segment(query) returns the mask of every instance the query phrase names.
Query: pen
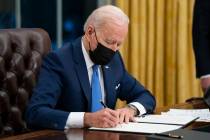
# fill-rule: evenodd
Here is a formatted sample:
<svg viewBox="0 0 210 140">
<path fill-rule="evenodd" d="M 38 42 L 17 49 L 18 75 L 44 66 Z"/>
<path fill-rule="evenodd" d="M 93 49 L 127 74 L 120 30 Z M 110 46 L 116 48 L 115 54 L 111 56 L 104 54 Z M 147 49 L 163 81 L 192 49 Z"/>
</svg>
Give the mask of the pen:
<svg viewBox="0 0 210 140">
<path fill-rule="evenodd" d="M 168 133 L 168 134 L 159 133 L 155 133 L 155 135 L 160 136 L 162 136 L 172 138 L 183 139 L 184 137 L 184 136 L 173 134 Z"/>
<path fill-rule="evenodd" d="M 101 100 L 100 101 L 100 102 L 104 108 L 108 108 L 106 104 Z"/>
</svg>

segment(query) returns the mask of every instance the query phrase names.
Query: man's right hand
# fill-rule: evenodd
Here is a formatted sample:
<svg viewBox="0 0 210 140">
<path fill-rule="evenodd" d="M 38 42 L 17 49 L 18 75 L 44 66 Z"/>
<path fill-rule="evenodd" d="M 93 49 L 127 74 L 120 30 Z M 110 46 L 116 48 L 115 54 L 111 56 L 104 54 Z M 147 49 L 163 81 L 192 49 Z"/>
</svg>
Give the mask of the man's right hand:
<svg viewBox="0 0 210 140">
<path fill-rule="evenodd" d="M 199 79 L 201 80 L 201 86 L 204 93 L 205 93 L 207 89 L 210 85 L 210 77 L 207 77 Z"/>
<path fill-rule="evenodd" d="M 117 111 L 107 108 L 100 110 L 96 112 L 90 113 L 85 113 L 84 116 L 84 126 L 87 127 L 99 127 L 103 128 L 110 127 L 114 127 L 118 125 L 119 123 L 119 115 L 118 111 Z"/>
</svg>

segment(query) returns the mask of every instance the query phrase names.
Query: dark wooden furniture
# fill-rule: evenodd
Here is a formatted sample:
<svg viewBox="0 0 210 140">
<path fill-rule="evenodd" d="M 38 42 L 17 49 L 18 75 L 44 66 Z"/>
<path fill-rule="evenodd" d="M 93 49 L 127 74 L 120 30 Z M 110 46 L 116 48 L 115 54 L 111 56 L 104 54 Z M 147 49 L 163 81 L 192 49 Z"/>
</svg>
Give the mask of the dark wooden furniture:
<svg viewBox="0 0 210 140">
<path fill-rule="evenodd" d="M 92 131 L 85 129 L 71 129 L 66 132 L 51 130 L 44 130 L 33 132 L 28 133 L 20 135 L 16 135 L 16 136 L 2 138 L 1 140 L 46 140 L 44 139 L 51 140 L 74 140 L 76 136 L 77 139 L 80 138 L 84 140 L 146 140 L 146 135 L 141 134 L 127 133 L 106 132 L 102 131 Z M 162 111 L 166 111 L 170 108 L 176 108 L 189 109 L 207 108 L 206 104 L 202 101 L 204 100 L 193 100 L 191 101 L 171 106 L 170 106 L 159 108 L 156 109 L 155 113 L 159 113 Z M 195 122 L 191 124 L 185 129 L 191 129 L 196 128 L 201 126 L 210 125 L 210 123 L 199 122 Z"/>
</svg>

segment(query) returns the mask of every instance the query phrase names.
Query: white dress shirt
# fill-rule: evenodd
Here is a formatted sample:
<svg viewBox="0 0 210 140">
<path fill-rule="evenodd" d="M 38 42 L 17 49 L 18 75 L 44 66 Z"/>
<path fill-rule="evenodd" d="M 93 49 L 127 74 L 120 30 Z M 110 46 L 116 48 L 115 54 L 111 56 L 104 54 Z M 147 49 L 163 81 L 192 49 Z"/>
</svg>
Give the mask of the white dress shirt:
<svg viewBox="0 0 210 140">
<path fill-rule="evenodd" d="M 67 120 L 66 123 L 65 129 L 74 128 L 83 128 L 84 126 L 84 113 L 86 112 L 71 112 L 69 115 Z M 88 73 L 89 82 L 91 83 L 92 77 L 93 72 L 92 67 L 94 64 L 90 58 L 89 55 L 86 50 L 82 41 L 81 39 L 82 49 L 83 55 L 85 60 Z M 102 72 L 101 66 L 99 66 L 99 79 L 102 92 L 102 99 L 105 103 L 105 98 L 106 98 L 105 96 L 104 81 L 103 77 Z M 146 111 L 143 105 L 137 102 L 131 102 L 133 103 L 129 103 L 135 106 L 140 112 L 140 116 L 141 115 L 146 113 Z"/>
</svg>

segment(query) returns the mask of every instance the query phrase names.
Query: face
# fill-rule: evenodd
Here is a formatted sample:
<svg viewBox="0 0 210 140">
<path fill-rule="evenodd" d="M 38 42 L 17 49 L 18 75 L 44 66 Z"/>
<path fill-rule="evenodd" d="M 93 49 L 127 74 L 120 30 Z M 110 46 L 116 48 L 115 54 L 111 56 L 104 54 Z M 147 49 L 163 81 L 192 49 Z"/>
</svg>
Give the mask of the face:
<svg viewBox="0 0 210 140">
<path fill-rule="evenodd" d="M 120 26 L 114 23 L 109 23 L 105 25 L 103 25 L 105 26 L 101 28 L 103 29 L 97 29 L 93 27 L 95 26 L 89 26 L 89 28 L 88 29 L 91 34 L 89 34 L 89 39 L 90 49 L 93 50 L 97 47 L 98 43 L 98 42 L 102 44 L 104 46 L 116 52 L 116 51 L 120 49 L 120 47 L 122 44 L 127 34 L 128 30 L 128 26 L 127 24 L 121 25 Z"/>
</svg>

